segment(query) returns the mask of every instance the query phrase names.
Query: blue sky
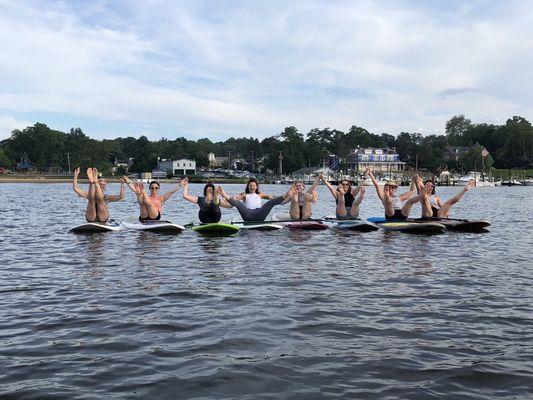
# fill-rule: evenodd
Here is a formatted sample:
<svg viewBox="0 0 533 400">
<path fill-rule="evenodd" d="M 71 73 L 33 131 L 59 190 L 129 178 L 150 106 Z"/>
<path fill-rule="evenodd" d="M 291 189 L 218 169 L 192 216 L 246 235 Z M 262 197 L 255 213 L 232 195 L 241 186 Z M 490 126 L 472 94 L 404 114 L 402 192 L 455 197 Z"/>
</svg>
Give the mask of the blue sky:
<svg viewBox="0 0 533 400">
<path fill-rule="evenodd" d="M 207 137 L 217 141 L 230 137 L 269 137 L 294 124 L 303 134 L 316 127 L 346 130 L 354 124 L 376 133 L 420 132 L 425 135 L 443 133 L 446 121 L 456 114 L 464 114 L 474 122 L 503 123 L 515 114 L 533 121 L 533 14 L 528 1 L 289 1 L 53 1 L 0 1 L 0 139 L 9 137 L 11 130 L 42 122 L 63 131 L 80 126 L 91 138 L 105 138 L 146 135 L 151 139 L 185 137 L 192 139 Z"/>
</svg>

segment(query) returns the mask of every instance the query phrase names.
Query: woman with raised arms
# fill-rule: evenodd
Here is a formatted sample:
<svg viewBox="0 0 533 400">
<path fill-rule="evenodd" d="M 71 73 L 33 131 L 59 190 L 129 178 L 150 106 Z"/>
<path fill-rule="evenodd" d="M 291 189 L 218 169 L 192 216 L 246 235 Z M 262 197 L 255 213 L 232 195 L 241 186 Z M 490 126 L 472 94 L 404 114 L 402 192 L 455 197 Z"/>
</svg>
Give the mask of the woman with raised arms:
<svg viewBox="0 0 533 400">
<path fill-rule="evenodd" d="M 105 194 L 107 183 L 105 179 L 99 175 L 97 168 L 87 168 L 87 175 L 89 182 L 89 188 L 87 193 L 78 187 L 78 177 L 80 173 L 80 169 L 79 167 L 74 170 L 73 185 L 73 189 L 79 196 L 88 200 L 88 202 L 85 217 L 88 222 L 95 222 L 106 223 L 109 219 L 108 203 L 122 200 L 124 197 L 124 178 L 122 181 L 119 195 L 109 195 Z"/>
<path fill-rule="evenodd" d="M 350 181 L 346 180 L 341 181 L 337 188 L 330 184 L 327 180 L 322 177 L 322 180 L 330 191 L 336 203 L 336 219 L 357 219 L 359 214 L 359 207 L 364 198 L 365 193 L 365 189 L 362 185 L 365 180 L 361 179 L 358 187 L 352 188 Z M 356 199 L 356 197 L 359 192 L 359 195 Z"/>
<path fill-rule="evenodd" d="M 140 207 L 140 211 L 139 222 L 156 221 L 161 219 L 163 204 L 175 193 L 179 190 L 180 185 L 163 195 L 159 195 L 160 186 L 159 182 L 155 181 L 150 182 L 149 186 L 150 192 L 150 196 L 146 193 L 143 182 L 133 182 L 125 176 L 124 179 L 129 188 L 136 194 L 137 201 Z"/>
<path fill-rule="evenodd" d="M 398 220 L 402 221 L 407 219 L 413 205 L 420 200 L 420 194 L 413 196 L 415 192 L 415 183 L 418 179 L 418 175 L 413 175 L 409 191 L 406 192 L 401 195 L 397 195 L 397 191 L 398 185 L 393 181 L 387 181 L 387 182 L 382 189 L 370 170 L 367 168 L 364 173 L 370 177 L 375 188 L 378 196 L 384 206 L 385 214 L 385 218 L 388 220 Z"/>
<path fill-rule="evenodd" d="M 444 202 L 443 202 L 441 198 L 435 194 L 435 185 L 432 180 L 426 180 L 423 187 L 421 177 L 419 183 L 420 187 L 421 197 L 420 201 L 422 206 L 422 218 L 448 218 L 452 206 L 458 202 L 464 195 L 468 191 L 475 186 L 474 180 L 469 181 L 467 185 L 457 194 L 453 197 Z"/>
<path fill-rule="evenodd" d="M 180 184 L 183 188 L 183 198 L 186 200 L 199 206 L 198 218 L 203 223 L 216 223 L 220 221 L 221 217 L 221 212 L 220 207 L 229 208 L 233 207 L 227 203 L 225 199 L 221 198 L 220 189 L 216 189 L 212 182 L 208 181 L 204 187 L 203 192 L 203 196 L 193 196 L 189 194 L 188 187 L 188 178 L 183 178 Z"/>
<path fill-rule="evenodd" d="M 289 194 L 290 190 L 282 196 L 275 197 L 264 193 L 259 190 L 259 182 L 254 178 L 250 178 L 248 181 L 244 192 L 237 195 L 232 198 L 219 186 L 218 190 L 220 194 L 231 206 L 236 207 L 244 222 L 245 221 L 264 221 L 274 206 L 281 204 L 289 200 Z M 262 199 L 269 199 L 266 203 L 262 204 Z"/>
<path fill-rule="evenodd" d="M 317 202 L 318 198 L 318 194 L 316 190 L 316 187 L 321 179 L 323 179 L 322 174 L 316 177 L 314 182 L 307 192 L 305 192 L 305 185 L 301 180 L 294 183 L 288 194 L 291 202 L 290 207 L 290 211 L 289 213 L 292 220 L 305 220 L 311 218 L 312 213 L 311 206 L 312 204 Z"/>
</svg>

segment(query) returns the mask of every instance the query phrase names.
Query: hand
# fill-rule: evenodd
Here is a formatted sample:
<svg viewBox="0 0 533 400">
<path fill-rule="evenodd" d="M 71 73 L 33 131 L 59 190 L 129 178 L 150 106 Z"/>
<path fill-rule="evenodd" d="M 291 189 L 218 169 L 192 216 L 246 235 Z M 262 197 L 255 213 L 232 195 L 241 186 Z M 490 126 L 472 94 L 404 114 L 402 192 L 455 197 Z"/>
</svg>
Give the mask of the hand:
<svg viewBox="0 0 533 400">
<path fill-rule="evenodd" d="M 74 169 L 74 178 L 78 178 L 78 177 L 80 173 L 80 167 L 78 167 Z"/>
</svg>

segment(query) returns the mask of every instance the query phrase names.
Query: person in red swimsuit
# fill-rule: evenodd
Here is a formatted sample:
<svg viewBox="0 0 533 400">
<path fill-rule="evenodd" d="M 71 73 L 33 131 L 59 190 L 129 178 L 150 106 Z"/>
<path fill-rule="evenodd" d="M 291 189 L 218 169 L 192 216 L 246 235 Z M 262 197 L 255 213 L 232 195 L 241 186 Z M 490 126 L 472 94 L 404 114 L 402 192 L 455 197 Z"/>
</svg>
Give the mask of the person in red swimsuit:
<svg viewBox="0 0 533 400">
<path fill-rule="evenodd" d="M 150 182 L 149 186 L 150 194 L 148 195 L 145 190 L 143 182 L 134 183 L 126 177 L 125 180 L 128 186 L 136 195 L 138 203 L 140 207 L 140 212 L 139 221 L 142 222 L 160 220 L 162 215 L 162 209 L 164 202 L 168 200 L 171 196 L 179 190 L 180 186 L 178 185 L 173 189 L 163 195 L 159 195 L 160 186 L 159 182 L 155 181 Z"/>
</svg>

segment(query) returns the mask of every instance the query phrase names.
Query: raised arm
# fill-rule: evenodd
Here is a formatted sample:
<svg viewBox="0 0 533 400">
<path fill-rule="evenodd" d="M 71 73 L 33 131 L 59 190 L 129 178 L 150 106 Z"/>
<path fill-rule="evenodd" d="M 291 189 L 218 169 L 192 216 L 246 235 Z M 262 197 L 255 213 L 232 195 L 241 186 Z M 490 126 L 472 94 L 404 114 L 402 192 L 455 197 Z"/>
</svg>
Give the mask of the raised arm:
<svg viewBox="0 0 533 400">
<path fill-rule="evenodd" d="M 73 190 L 77 195 L 81 197 L 86 198 L 88 197 L 88 193 L 82 190 L 78 187 L 78 177 L 80 172 L 80 168 L 78 167 L 74 169 L 73 186 Z"/>
<path fill-rule="evenodd" d="M 323 175 L 319 175 L 321 176 L 321 179 L 330 191 L 334 198 L 337 199 L 338 195 L 337 189 L 332 185 L 329 183 L 327 179 L 324 179 Z"/>
<path fill-rule="evenodd" d="M 415 193 L 416 189 L 416 185 L 415 183 L 419 178 L 418 174 L 414 174 L 411 180 L 410 188 L 409 191 L 406 192 L 399 196 L 402 201 L 404 201 L 408 199 Z"/>
<path fill-rule="evenodd" d="M 171 196 L 179 190 L 180 186 L 178 183 L 175 188 L 166 193 L 161 197 L 163 197 L 163 201 L 167 201 Z"/>
<path fill-rule="evenodd" d="M 192 203 L 197 204 L 198 202 L 198 198 L 199 197 L 190 195 L 188 189 L 188 180 L 187 178 L 183 178 L 180 183 L 183 187 L 183 199 L 184 199 Z"/>
<path fill-rule="evenodd" d="M 368 169 L 365 170 L 366 173 L 370 178 L 376 190 L 378 196 L 383 203 L 385 197 L 383 189 L 380 187 L 377 181 L 370 170 Z"/>
<path fill-rule="evenodd" d="M 125 189 L 124 187 L 125 183 L 124 176 L 121 181 L 120 191 L 118 195 L 111 195 L 107 197 L 109 202 L 115 202 L 124 199 L 125 195 Z"/>
<path fill-rule="evenodd" d="M 137 194 L 136 190 L 135 189 L 134 184 L 127 176 L 123 176 L 123 181 L 128 187 L 131 190 L 135 193 Z"/>
</svg>

